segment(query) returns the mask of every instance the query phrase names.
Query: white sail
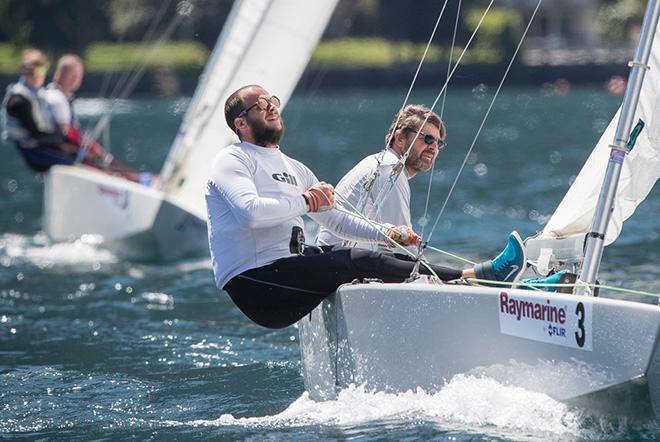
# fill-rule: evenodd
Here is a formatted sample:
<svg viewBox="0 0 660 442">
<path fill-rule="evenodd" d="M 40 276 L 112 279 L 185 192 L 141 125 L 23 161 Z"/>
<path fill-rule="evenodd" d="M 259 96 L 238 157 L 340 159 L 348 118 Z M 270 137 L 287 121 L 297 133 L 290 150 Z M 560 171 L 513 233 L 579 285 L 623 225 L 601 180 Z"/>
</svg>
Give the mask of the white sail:
<svg viewBox="0 0 660 442">
<path fill-rule="evenodd" d="M 175 198 L 186 201 L 188 207 L 198 213 L 205 213 L 204 192 L 212 161 L 218 150 L 236 141 L 236 136 L 227 126 L 224 116 L 224 102 L 231 92 L 246 84 L 259 84 L 280 98 L 284 106 L 293 91 L 335 7 L 337 0 L 312 1 L 308 0 L 242 0 L 235 3 L 216 45 L 162 171 L 166 192 Z"/>
<path fill-rule="evenodd" d="M 653 47 L 649 62 L 650 70 L 646 73 L 633 123 L 634 126 L 640 118 L 645 125 L 633 149 L 626 157 L 623 164 L 613 211 L 607 230 L 605 244 L 613 243 L 621 232 L 623 222 L 633 214 L 637 206 L 645 199 L 660 176 L 660 30 L 656 30 Z M 541 238 L 564 237 L 587 234 L 591 228 L 600 190 L 607 165 L 620 111 L 618 110 L 576 179 L 544 229 Z"/>
</svg>

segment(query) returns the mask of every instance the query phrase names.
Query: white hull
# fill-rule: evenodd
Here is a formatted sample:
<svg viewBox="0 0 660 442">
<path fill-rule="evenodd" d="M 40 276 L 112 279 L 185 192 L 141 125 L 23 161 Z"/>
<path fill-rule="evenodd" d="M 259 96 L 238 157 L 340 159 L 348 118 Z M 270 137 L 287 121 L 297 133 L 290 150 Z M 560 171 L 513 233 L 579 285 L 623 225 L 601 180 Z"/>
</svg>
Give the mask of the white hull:
<svg viewBox="0 0 660 442">
<path fill-rule="evenodd" d="M 311 397 L 317 400 L 332 399 L 337 392 L 351 384 L 364 385 L 372 391 L 401 392 L 421 387 L 428 392 L 437 391 L 456 374 L 484 375 L 503 383 L 546 394 L 554 399 L 610 413 L 647 417 L 656 416 L 660 411 L 660 356 L 656 350 L 660 319 L 659 306 L 617 300 L 518 290 L 419 283 L 407 284 L 372 284 L 344 285 L 299 323 L 304 380 Z M 525 317 L 535 311 L 538 318 Z"/>
<path fill-rule="evenodd" d="M 68 241 L 89 234 L 102 236 L 104 245 L 123 256 L 138 258 L 157 257 L 167 259 L 176 259 L 186 256 L 208 254 L 205 215 L 184 206 L 181 202 L 172 199 L 158 189 L 151 188 L 83 166 L 56 166 L 51 168 L 45 179 L 44 206 L 44 229 L 53 241 Z"/>
</svg>

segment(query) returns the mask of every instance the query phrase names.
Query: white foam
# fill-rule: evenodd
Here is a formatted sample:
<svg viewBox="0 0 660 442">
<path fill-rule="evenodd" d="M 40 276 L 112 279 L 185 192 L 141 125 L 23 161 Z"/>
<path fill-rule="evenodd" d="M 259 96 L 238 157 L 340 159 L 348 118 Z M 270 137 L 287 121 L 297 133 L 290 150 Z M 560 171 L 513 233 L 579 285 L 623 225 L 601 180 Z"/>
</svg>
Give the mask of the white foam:
<svg viewBox="0 0 660 442">
<path fill-rule="evenodd" d="M 188 274 L 200 270 L 207 270 L 212 269 L 210 258 L 205 257 L 203 258 L 199 258 L 189 259 L 185 261 L 178 261 L 173 263 L 167 264 L 160 263 L 157 265 L 146 264 L 148 265 L 134 264 L 128 270 L 128 275 L 136 279 L 141 279 L 165 277 L 177 274 Z"/>
<path fill-rule="evenodd" d="M 112 100 L 105 98 L 79 98 L 75 100 L 75 111 L 77 115 L 85 117 L 91 117 L 100 116 L 111 110 L 113 115 L 122 114 L 128 114 L 134 111 L 135 106 L 131 100 L 120 99 Z"/>
<path fill-rule="evenodd" d="M 174 309 L 174 300 L 173 296 L 163 293 L 150 292 L 146 292 L 141 295 L 141 297 L 146 303 L 145 307 L 150 310 L 154 310 L 165 311 Z"/>
<path fill-rule="evenodd" d="M 529 391 L 519 387 L 505 386 L 490 378 L 467 375 L 456 375 L 440 392 L 429 394 L 420 389 L 398 394 L 391 394 L 380 392 L 368 392 L 362 387 L 353 386 L 341 392 L 336 400 L 320 402 L 312 401 L 306 392 L 281 413 L 272 416 L 236 418 L 230 414 L 225 414 L 214 420 L 200 420 L 184 423 L 195 426 L 226 426 L 283 428 L 315 425 L 347 427 L 386 421 L 390 424 L 396 423 L 416 425 L 423 423 L 434 425 L 443 430 L 453 430 L 521 438 L 542 439 L 564 437 L 589 437 L 581 427 L 581 413 L 543 394 Z"/>
<path fill-rule="evenodd" d="M 101 248 L 101 243 L 97 237 L 91 236 L 85 236 L 72 242 L 58 243 L 51 243 L 43 233 L 39 233 L 33 236 L 29 236 L 13 234 L 5 234 L 0 236 L 0 263 L 8 267 L 17 261 L 27 261 L 41 268 L 49 268 L 57 266 L 82 266 L 80 271 L 89 271 L 89 267 L 83 264 L 89 264 L 94 270 L 102 264 L 112 264 L 117 262 L 116 256 L 106 249 Z"/>
</svg>

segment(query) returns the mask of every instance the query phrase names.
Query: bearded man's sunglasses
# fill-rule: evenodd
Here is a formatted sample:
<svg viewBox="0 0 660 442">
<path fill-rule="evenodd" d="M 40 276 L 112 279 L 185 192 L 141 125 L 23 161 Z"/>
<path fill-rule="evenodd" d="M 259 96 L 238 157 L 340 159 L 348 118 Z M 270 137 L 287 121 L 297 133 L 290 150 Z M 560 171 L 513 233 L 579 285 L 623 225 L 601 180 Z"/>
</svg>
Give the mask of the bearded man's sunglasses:
<svg viewBox="0 0 660 442">
<path fill-rule="evenodd" d="M 269 97 L 258 97 L 256 102 L 250 106 L 242 110 L 238 115 L 238 117 L 242 117 L 248 114 L 248 113 L 252 108 L 257 107 L 262 110 L 268 110 L 271 105 L 275 107 L 275 108 L 279 108 L 281 103 L 279 98 L 275 96 Z"/>
</svg>

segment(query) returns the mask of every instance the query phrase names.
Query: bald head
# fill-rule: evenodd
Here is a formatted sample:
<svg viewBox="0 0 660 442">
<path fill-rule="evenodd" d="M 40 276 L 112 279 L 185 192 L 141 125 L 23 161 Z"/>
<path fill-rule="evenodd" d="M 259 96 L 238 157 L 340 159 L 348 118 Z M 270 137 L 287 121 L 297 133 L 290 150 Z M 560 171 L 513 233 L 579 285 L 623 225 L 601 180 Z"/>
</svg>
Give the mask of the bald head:
<svg viewBox="0 0 660 442">
<path fill-rule="evenodd" d="M 262 90 L 263 89 L 260 85 L 250 84 L 252 85 L 247 85 L 240 88 L 231 94 L 226 100 L 224 109 L 226 122 L 233 132 L 237 133 L 241 138 L 241 136 L 235 125 L 235 120 L 243 109 L 246 107 L 244 99 L 246 94 L 256 89 Z"/>
<path fill-rule="evenodd" d="M 80 86 L 84 75 L 84 70 L 82 60 L 77 55 L 71 54 L 66 54 L 58 60 L 55 72 L 53 77 L 53 81 L 64 94 L 68 96 L 76 92 Z"/>
<path fill-rule="evenodd" d="M 265 89 L 258 85 L 248 85 L 237 90 L 229 96 L 225 103 L 225 117 L 228 125 L 238 136 L 240 140 L 264 147 L 277 147 L 284 130 L 284 127 L 280 113 L 280 99 L 272 95 Z"/>
</svg>

